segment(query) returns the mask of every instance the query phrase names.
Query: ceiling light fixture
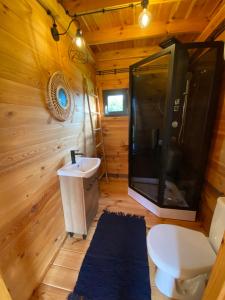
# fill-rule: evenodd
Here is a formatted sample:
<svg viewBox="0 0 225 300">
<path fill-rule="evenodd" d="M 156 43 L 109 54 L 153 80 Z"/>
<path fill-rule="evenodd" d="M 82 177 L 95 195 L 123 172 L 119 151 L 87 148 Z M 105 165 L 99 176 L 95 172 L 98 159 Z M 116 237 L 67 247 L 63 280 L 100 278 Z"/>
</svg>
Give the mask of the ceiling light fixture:
<svg viewBox="0 0 225 300">
<path fill-rule="evenodd" d="M 141 28 L 145 28 L 150 24 L 151 20 L 151 14 L 149 10 L 147 9 L 149 2 L 148 0 L 143 0 L 141 3 L 141 5 L 143 9 L 138 19 L 139 25 Z"/>
<path fill-rule="evenodd" d="M 81 48 L 84 44 L 83 35 L 82 36 L 82 31 L 80 28 L 80 24 L 77 18 L 75 17 L 71 19 L 67 28 L 64 32 L 60 33 L 59 32 L 57 28 L 57 23 L 56 25 L 55 19 L 50 10 L 49 11 L 48 9 L 47 14 L 51 16 L 53 20 L 53 24 L 51 28 L 51 32 L 52 36 L 55 41 L 59 41 L 61 35 L 65 35 L 68 32 L 71 25 L 74 21 L 77 22 L 77 26 L 78 26 L 76 33 L 76 34 L 73 40 L 77 47 Z"/>
<path fill-rule="evenodd" d="M 44 9 L 46 9 L 47 14 L 51 16 L 53 21 L 53 24 L 51 28 L 51 32 L 52 36 L 55 41 L 59 41 L 61 35 L 65 35 L 68 32 L 71 25 L 74 21 L 77 22 L 78 26 L 76 33 L 76 34 L 73 40 L 77 46 L 77 47 L 81 48 L 84 44 L 84 40 L 82 35 L 82 31 L 80 27 L 80 24 L 78 20 L 78 17 L 95 14 L 98 13 L 103 13 L 115 11 L 127 8 L 133 8 L 141 5 L 143 9 L 140 15 L 139 16 L 138 21 L 141 28 L 146 28 L 149 24 L 151 20 L 151 14 L 148 10 L 147 8 L 149 3 L 149 0 L 143 0 L 140 2 L 127 4 L 113 7 L 104 8 L 96 10 L 84 12 L 82 12 L 72 15 L 70 15 L 69 11 L 66 11 L 66 14 L 71 17 L 71 21 L 69 23 L 67 28 L 64 32 L 60 33 L 57 28 L 57 25 L 54 17 L 50 10 L 47 9 L 42 5 Z"/>
</svg>

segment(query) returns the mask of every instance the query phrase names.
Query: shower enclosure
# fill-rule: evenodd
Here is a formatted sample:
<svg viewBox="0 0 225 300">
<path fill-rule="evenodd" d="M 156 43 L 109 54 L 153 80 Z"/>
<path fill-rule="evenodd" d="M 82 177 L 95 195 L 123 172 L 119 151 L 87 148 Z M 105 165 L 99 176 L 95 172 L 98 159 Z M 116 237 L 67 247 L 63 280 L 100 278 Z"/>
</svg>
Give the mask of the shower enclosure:
<svg viewBox="0 0 225 300">
<path fill-rule="evenodd" d="M 223 61 L 223 42 L 207 42 L 203 43 L 193 43 L 185 44 L 177 43 L 135 64 L 130 67 L 130 118 L 129 141 L 129 185 L 128 194 L 158 216 L 188 220 L 194 220 L 197 211 L 211 137 L 218 99 L 219 87 Z"/>
</svg>

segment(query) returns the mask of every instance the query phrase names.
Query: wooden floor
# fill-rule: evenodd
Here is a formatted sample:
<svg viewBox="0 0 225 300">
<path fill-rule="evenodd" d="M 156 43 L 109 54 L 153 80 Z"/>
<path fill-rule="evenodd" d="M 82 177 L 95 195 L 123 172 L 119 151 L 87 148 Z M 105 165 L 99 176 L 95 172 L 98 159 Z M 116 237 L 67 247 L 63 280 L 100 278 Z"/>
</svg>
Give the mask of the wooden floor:
<svg viewBox="0 0 225 300">
<path fill-rule="evenodd" d="M 78 238 L 67 238 L 60 250 L 52 265 L 50 267 L 41 285 L 35 292 L 31 299 L 31 300 L 35 300 L 39 299 L 44 300 L 66 300 L 68 294 L 73 288 L 77 279 L 77 278 L 81 264 L 89 245 L 95 231 L 98 220 L 104 208 L 106 208 L 112 211 L 120 211 L 133 214 L 145 215 L 146 225 L 149 230 L 154 225 L 160 223 L 170 223 L 179 225 L 194 229 L 203 231 L 200 222 L 192 222 L 163 219 L 159 218 L 152 214 L 127 195 L 127 181 L 123 180 L 119 181 L 115 180 L 111 180 L 109 184 L 102 182 L 101 185 L 101 195 L 99 203 L 99 211 L 90 228 L 89 233 L 85 241 Z M 151 261 L 149 261 L 150 267 L 150 273 L 152 293 L 152 300 L 165 300 L 169 298 L 162 295 L 155 286 L 154 277 L 155 267 Z"/>
</svg>

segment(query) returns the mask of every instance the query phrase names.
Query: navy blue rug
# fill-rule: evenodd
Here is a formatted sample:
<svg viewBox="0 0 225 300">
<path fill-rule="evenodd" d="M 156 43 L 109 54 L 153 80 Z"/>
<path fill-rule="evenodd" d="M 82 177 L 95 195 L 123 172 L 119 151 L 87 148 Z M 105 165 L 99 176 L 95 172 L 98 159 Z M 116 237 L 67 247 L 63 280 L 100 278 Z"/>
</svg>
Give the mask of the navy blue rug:
<svg viewBox="0 0 225 300">
<path fill-rule="evenodd" d="M 105 211 L 100 218 L 93 238 L 83 262 L 81 268 L 76 285 L 73 292 L 68 297 L 69 300 L 151 300 L 151 295 L 149 277 L 149 270 L 147 254 L 146 237 L 146 230 L 145 221 L 143 217 L 127 215 L 120 213 L 113 213 Z"/>
</svg>

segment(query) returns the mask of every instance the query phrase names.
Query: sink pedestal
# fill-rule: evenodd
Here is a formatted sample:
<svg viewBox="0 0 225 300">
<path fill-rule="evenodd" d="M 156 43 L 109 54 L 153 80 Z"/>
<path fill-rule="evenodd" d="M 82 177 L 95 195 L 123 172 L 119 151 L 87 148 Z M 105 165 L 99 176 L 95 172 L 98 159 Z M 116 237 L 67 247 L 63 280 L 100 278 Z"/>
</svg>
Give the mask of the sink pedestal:
<svg viewBox="0 0 225 300">
<path fill-rule="evenodd" d="M 88 232 L 88 229 L 96 214 L 98 209 L 99 190 L 98 183 L 97 173 L 88 178 L 81 177 L 63 176 L 59 175 L 62 201 L 64 213 L 65 227 L 67 232 L 81 235 L 86 236 Z"/>
</svg>

